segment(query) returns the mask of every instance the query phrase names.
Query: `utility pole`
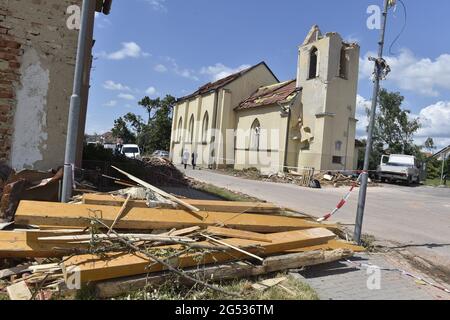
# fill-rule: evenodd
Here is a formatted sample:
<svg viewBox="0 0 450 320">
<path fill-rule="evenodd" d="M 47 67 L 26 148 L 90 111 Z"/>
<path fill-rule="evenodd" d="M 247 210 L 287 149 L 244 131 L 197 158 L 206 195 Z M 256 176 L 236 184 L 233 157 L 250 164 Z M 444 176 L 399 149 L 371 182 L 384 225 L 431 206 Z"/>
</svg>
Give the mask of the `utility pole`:
<svg viewBox="0 0 450 320">
<path fill-rule="evenodd" d="M 385 33 L 387 21 L 388 10 L 393 2 L 392 0 L 385 0 L 384 9 L 382 16 L 382 26 L 379 44 L 378 57 L 377 59 L 370 59 L 375 61 L 374 76 L 374 84 L 372 100 L 372 104 L 370 112 L 370 116 L 368 133 L 363 172 L 361 178 L 361 185 L 359 195 L 357 213 L 354 235 L 354 241 L 361 245 L 362 228 L 367 192 L 367 187 L 369 175 L 368 171 L 369 167 L 370 156 L 372 151 L 373 141 L 373 135 L 377 105 L 378 101 L 380 86 L 380 81 L 384 72 L 383 68 L 387 66 L 384 62 L 383 58 L 383 54 L 385 37 Z"/>
<path fill-rule="evenodd" d="M 75 69 L 73 92 L 70 101 L 70 105 L 69 112 L 65 154 L 64 171 L 61 201 L 67 203 L 72 196 L 73 186 L 73 176 L 74 172 L 73 169 L 76 159 L 77 140 L 79 124 L 81 98 L 81 94 L 83 82 L 84 64 L 86 60 L 86 46 L 91 44 L 86 42 L 88 38 L 87 36 L 90 10 L 92 7 L 91 5 L 93 0 L 83 0 L 82 7 L 81 22 L 78 39 L 78 44 Z"/>
<path fill-rule="evenodd" d="M 447 159 L 445 158 L 447 158 L 445 153 L 444 151 L 442 163 L 441 174 L 441 185 L 444 185 L 444 172 L 445 166 Z"/>
</svg>

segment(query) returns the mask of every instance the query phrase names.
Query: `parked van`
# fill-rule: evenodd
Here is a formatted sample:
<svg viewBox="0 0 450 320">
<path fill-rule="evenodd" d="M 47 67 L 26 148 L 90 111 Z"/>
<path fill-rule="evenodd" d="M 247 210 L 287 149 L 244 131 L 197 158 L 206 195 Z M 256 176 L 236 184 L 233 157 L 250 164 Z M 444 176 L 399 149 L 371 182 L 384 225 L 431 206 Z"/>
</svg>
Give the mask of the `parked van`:
<svg viewBox="0 0 450 320">
<path fill-rule="evenodd" d="M 124 144 L 120 152 L 128 158 L 139 159 L 141 159 L 141 152 L 139 146 L 134 144 Z"/>
<path fill-rule="evenodd" d="M 409 184 L 414 183 L 420 183 L 421 181 L 423 171 L 423 167 L 420 161 L 413 156 L 409 155 L 385 155 L 381 157 L 381 162 L 378 168 L 377 173 L 378 177 L 382 182 L 387 181 L 391 182 L 396 181 L 403 181 Z"/>
</svg>

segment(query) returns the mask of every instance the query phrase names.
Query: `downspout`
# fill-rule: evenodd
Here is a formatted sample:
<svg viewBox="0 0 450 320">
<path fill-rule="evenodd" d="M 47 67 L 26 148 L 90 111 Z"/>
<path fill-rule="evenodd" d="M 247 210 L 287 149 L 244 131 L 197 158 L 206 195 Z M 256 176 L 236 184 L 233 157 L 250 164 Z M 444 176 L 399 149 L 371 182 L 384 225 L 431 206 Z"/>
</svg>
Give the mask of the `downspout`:
<svg viewBox="0 0 450 320">
<path fill-rule="evenodd" d="M 72 196 L 73 188 L 73 178 L 74 174 L 73 169 L 75 165 L 76 157 L 77 141 L 81 103 L 81 97 L 83 82 L 83 76 L 85 67 L 84 64 L 86 61 L 86 47 L 92 44 L 87 42 L 88 36 L 88 27 L 90 15 L 94 16 L 94 10 L 90 11 L 93 7 L 93 0 L 83 0 L 82 8 L 81 23 L 78 38 L 78 44 L 73 89 L 73 93 L 70 99 L 70 103 L 68 121 L 68 126 L 66 142 L 64 170 L 62 189 L 62 202 L 68 203 Z"/>
<path fill-rule="evenodd" d="M 214 109 L 213 120 L 214 127 L 213 130 L 214 134 L 211 139 L 212 141 L 211 140 L 213 147 L 214 153 L 214 157 L 210 157 L 213 158 L 213 163 L 209 164 L 215 169 L 218 169 L 214 167 L 214 164 L 216 152 L 215 148 L 217 129 L 218 110 L 219 96 L 219 90 L 217 89 L 216 88 L 215 93 Z M 211 156 L 211 150 L 208 152 L 210 153 L 209 156 Z"/>
<path fill-rule="evenodd" d="M 291 104 L 289 106 L 288 114 L 288 118 L 286 132 L 285 147 L 284 162 L 283 167 L 284 165 L 284 171 L 287 172 L 288 170 L 288 155 L 289 141 L 290 129 L 290 125 L 292 114 L 292 108 L 297 100 L 299 96 L 299 91 L 297 91 L 297 93 Z M 281 106 L 279 103 L 278 105 L 281 107 Z"/>
</svg>

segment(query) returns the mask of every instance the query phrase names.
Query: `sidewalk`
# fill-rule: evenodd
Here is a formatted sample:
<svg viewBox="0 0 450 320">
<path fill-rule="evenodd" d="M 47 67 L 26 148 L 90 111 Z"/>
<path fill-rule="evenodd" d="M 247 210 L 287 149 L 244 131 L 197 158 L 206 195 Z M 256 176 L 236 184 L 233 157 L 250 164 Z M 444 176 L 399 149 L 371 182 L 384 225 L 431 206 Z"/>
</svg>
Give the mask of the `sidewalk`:
<svg viewBox="0 0 450 320">
<path fill-rule="evenodd" d="M 376 284 L 376 273 L 378 272 L 375 268 L 368 272 L 367 268 L 361 268 L 345 261 L 305 269 L 297 273 L 292 273 L 295 277 L 311 286 L 317 293 L 320 299 L 325 300 L 441 300 L 450 299 L 450 295 L 444 292 L 424 284 L 420 284 L 414 279 L 398 272 L 380 270 L 380 289 L 369 290 L 368 284 Z M 372 255 L 366 254 L 358 254 L 349 260 L 358 264 L 369 264 L 383 268 L 396 268 L 381 254 Z"/>
</svg>

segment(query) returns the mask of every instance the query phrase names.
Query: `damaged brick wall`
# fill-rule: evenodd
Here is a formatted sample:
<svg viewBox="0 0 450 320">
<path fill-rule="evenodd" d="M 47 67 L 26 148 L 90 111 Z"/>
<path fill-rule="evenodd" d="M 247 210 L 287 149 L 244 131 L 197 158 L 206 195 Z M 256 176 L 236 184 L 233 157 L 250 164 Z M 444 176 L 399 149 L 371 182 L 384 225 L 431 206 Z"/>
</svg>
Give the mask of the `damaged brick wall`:
<svg viewBox="0 0 450 320">
<path fill-rule="evenodd" d="M 5 24 L 6 16 L 10 14 L 6 9 L 7 8 L 0 7 L 0 143 L 0 160 L 4 160 L 9 161 L 10 156 L 11 144 L 13 130 L 12 126 L 13 120 L 13 114 L 15 107 L 15 94 L 14 89 L 17 85 L 19 80 L 18 69 L 20 65 L 19 60 L 23 52 L 21 48 L 21 44 L 13 38 L 8 36 L 8 29 Z"/>
<path fill-rule="evenodd" d="M 0 4 L 0 161 L 5 160 L 16 169 L 28 168 L 46 170 L 63 165 L 69 103 L 73 85 L 73 78 L 77 44 L 78 31 L 67 27 L 69 15 L 67 8 L 72 5 L 81 6 L 82 0 L 2 0 Z M 85 95 L 89 84 L 89 75 L 87 74 L 85 86 Z M 93 28 L 93 11 L 89 27 Z M 82 105 L 82 116 L 86 111 L 86 105 Z M 89 48 L 89 64 L 91 53 Z"/>
</svg>

